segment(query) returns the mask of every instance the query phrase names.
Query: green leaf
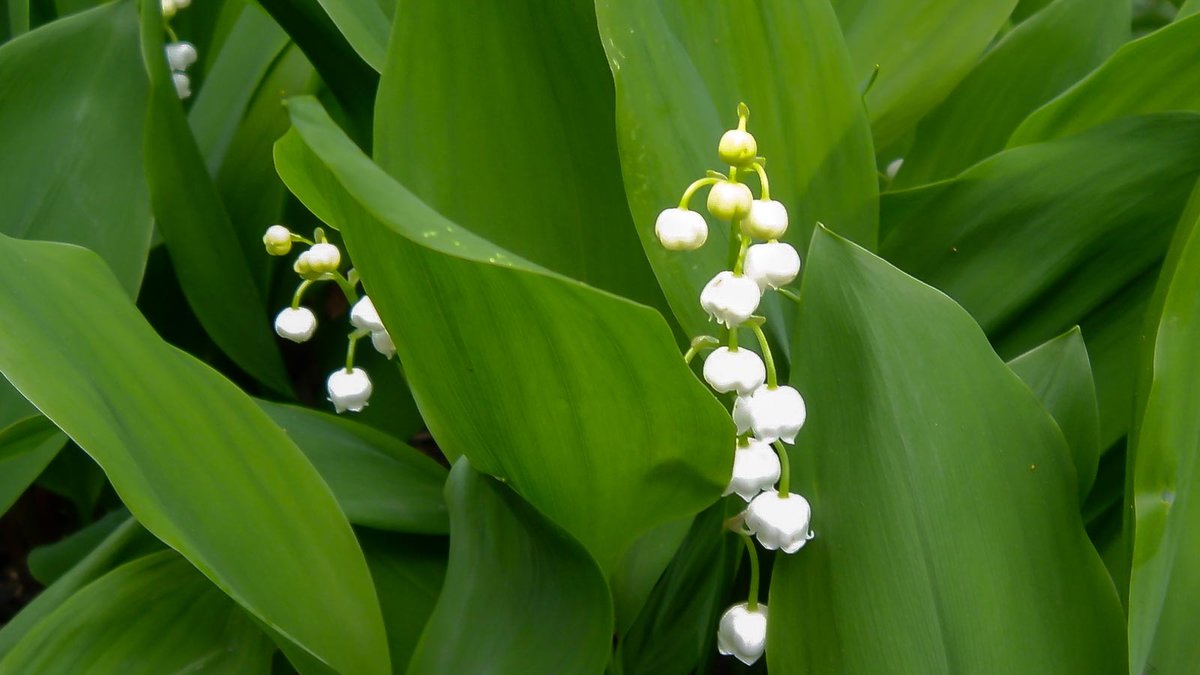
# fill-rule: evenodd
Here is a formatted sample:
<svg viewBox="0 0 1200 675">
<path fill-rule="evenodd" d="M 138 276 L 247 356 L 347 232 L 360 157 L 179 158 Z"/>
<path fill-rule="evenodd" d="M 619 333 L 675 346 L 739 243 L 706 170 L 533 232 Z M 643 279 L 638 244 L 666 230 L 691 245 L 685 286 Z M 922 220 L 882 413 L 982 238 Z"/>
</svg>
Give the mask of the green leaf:
<svg viewBox="0 0 1200 675">
<path fill-rule="evenodd" d="M 540 269 L 443 218 L 390 178 L 353 145 L 312 98 L 290 101 L 294 129 L 276 145 L 276 164 L 286 184 L 321 220 L 339 226 L 362 280 L 393 337 L 413 394 L 439 447 L 450 458 L 466 454 L 479 470 L 505 479 L 535 507 L 579 539 L 608 571 L 634 538 L 658 524 L 693 514 L 717 499 L 727 482 L 731 464 L 732 425 L 727 413 L 684 364 L 665 321 L 653 310 Z"/>
<path fill-rule="evenodd" d="M 1030 115 L 1014 132 L 1007 146 L 1012 147 L 1074 134 L 1124 116 L 1183 110 L 1200 110 L 1200 70 L 1192 67 L 1200 57 L 1200 18 L 1191 17 L 1178 21 L 1124 46 L 1097 69 L 1066 92 Z"/>
<path fill-rule="evenodd" d="M 803 250 L 818 220 L 871 248 L 877 239 L 877 180 L 869 127 L 835 16 L 825 0 L 769 0 L 753 5 L 707 0 L 702 2 L 597 0 L 596 6 L 601 36 L 616 85 L 617 131 L 628 201 L 645 250 L 672 309 L 689 337 L 712 330 L 698 302 L 699 290 L 726 265 L 729 225 L 710 218 L 709 242 L 699 251 L 684 253 L 665 251 L 654 235 L 654 224 L 661 210 L 677 206 L 684 189 L 708 169 L 729 170 L 718 163 L 717 146 L 722 132 L 737 125 L 736 105 L 743 101 L 752 109 L 748 128 L 755 136 L 771 177 L 771 197 L 787 204 L 790 226 L 785 239 Z M 781 337 L 787 333 L 784 320 L 767 322 Z M 782 313 L 776 302 L 763 307 L 773 319 Z M 704 192 L 693 198 L 695 210 L 703 210 Z"/>
<path fill-rule="evenodd" d="M 378 0 L 318 0 L 325 11 L 357 54 L 376 71 L 382 72 L 387 55 L 391 17 L 387 15 Z M 439 53 L 439 59 L 427 59 L 433 61 L 439 60 L 443 55 Z"/>
<path fill-rule="evenodd" d="M 358 534 L 368 561 L 383 611 L 394 673 L 404 673 L 426 624 L 438 600 L 446 572 L 447 554 L 446 538 L 400 537 L 360 529 Z"/>
<path fill-rule="evenodd" d="M 1195 525 L 1200 517 L 1200 461 L 1200 418 L 1195 413 L 1195 391 L 1200 365 L 1194 350 L 1200 333 L 1200 183 L 1179 223 L 1179 230 L 1151 306 L 1141 362 L 1138 403 L 1140 422 L 1131 435 L 1135 440 L 1132 463 L 1132 501 L 1126 503 L 1134 509 L 1134 545 L 1129 597 L 1130 672 L 1186 672 L 1200 659 L 1200 648 L 1195 639 L 1195 606 L 1200 593 L 1200 540 Z"/>
<path fill-rule="evenodd" d="M 858 81 L 866 81 L 875 68 L 879 68 L 878 78 L 865 98 L 877 147 L 886 148 L 914 126 L 922 117 L 943 100 L 970 71 L 1016 5 L 1017 0 L 976 0 L 966 3 L 949 0 L 924 0 L 916 4 L 910 0 L 834 0 L 832 4 L 840 21 Z"/>
<path fill-rule="evenodd" d="M 98 257 L 77 247 L 0 238 L 0 285 L 8 290 L 0 296 L 0 369 L 13 385 L 101 465 L 129 510 L 154 534 L 184 555 L 218 586 L 263 621 L 333 667 L 347 672 L 378 673 L 389 670 L 382 624 L 366 565 L 347 521 L 320 476 L 288 438 L 245 394 L 205 365 L 163 343 L 126 298 Z"/>
<path fill-rule="evenodd" d="M 1087 349 L 1079 329 L 1075 328 L 1010 361 L 1008 365 L 1031 389 L 1054 419 L 1066 439 L 1072 455 L 1078 482 L 1079 498 L 1081 502 L 1087 497 L 1095 480 L 1101 450 L 1100 443 L 1099 408 Z"/>
<path fill-rule="evenodd" d="M 142 2 L 142 58 L 151 83 L 144 129 L 146 174 L 156 221 L 164 238 L 183 292 L 206 331 L 239 367 L 280 393 L 291 393 L 291 387 L 271 331 L 271 325 L 244 257 L 251 252 L 242 251 L 182 110 L 163 50 L 165 39 L 159 3 Z M 265 251 L 255 251 L 253 255 L 265 255 Z"/>
<path fill-rule="evenodd" d="M 347 517 L 352 523 L 380 529 L 422 534 L 446 534 L 449 526 L 442 490 L 446 477 L 446 470 L 413 448 L 375 429 L 331 415 L 304 408 L 259 401 L 259 406 L 280 426 L 284 428 L 317 469 L 334 494 Z"/>
<path fill-rule="evenodd" d="M 0 88 L 5 102 L 0 107 L 0 155 L 5 161 L 4 180 L 0 181 L 0 233 L 21 238 L 64 241 L 91 248 L 105 259 L 130 297 L 137 295 L 150 243 L 152 224 L 141 159 L 141 122 L 146 100 L 146 83 L 136 47 L 137 20 L 133 2 L 116 2 L 52 23 L 0 47 Z"/>
<path fill-rule="evenodd" d="M 657 583 L 675 555 L 691 528 L 692 517 L 666 523 L 643 534 L 631 544 L 610 576 L 609 583 L 613 598 L 615 621 L 615 633 L 621 635 L 627 630 L 637 617 Z"/>
<path fill-rule="evenodd" d="M 35 416 L 18 421 L 0 431 L 0 515 L 6 512 L 62 448 L 67 439 L 44 417 Z"/>
<path fill-rule="evenodd" d="M 1176 21 L 1189 17 L 1200 12 L 1200 0 L 1186 0 L 1180 8 L 1176 16 Z"/>
<path fill-rule="evenodd" d="M 614 136 L 614 93 L 590 0 L 512 0 L 501 3 L 463 3 L 434 0 L 401 0 L 376 104 L 374 157 L 380 166 L 441 215 L 501 247 L 553 271 L 643 303 L 665 306 L 641 247 L 626 203 Z M 488 105 L 463 105 L 464 90 L 475 100 L 488 100 Z"/>
<path fill-rule="evenodd" d="M 791 380 L 809 400 L 809 420 L 792 455 L 793 489 L 811 500 L 816 538 L 797 554 L 778 556 L 770 584 L 769 666 L 772 673 L 843 672 L 1036 672 L 1117 673 L 1125 671 L 1124 623 L 1120 602 L 1100 560 L 1085 535 L 1078 507 L 1076 479 L 1065 440 L 1035 396 L 996 356 L 972 318 L 949 299 L 843 239 L 824 233 L 815 236 L 803 285 L 795 353 L 821 355 L 796 361 Z"/>
<path fill-rule="evenodd" d="M 1012 132 L 1030 112 L 1071 86 L 1129 39 L 1130 5 L 1129 0 L 1058 0 L 1004 36 L 967 75 L 950 96 L 920 122 L 912 152 L 908 154 L 891 188 L 911 187 L 954 176 L 976 162 L 1003 149 Z"/>
<path fill-rule="evenodd" d="M 613 616 L 609 592 L 600 569 L 580 544 L 551 523 L 507 487 L 473 470 L 466 460 L 457 461 L 445 489 L 451 517 L 450 553 L 445 586 L 409 666 L 408 673 L 602 673 L 609 657 Z"/>
<path fill-rule="evenodd" d="M 131 519 L 128 511 L 123 508 L 117 508 L 59 541 L 36 548 L 29 552 L 26 562 L 32 576 L 45 587 L 51 585 L 69 571 L 102 543 L 119 527 Z"/>
<path fill-rule="evenodd" d="M 154 674 L 170 672 L 243 673 L 267 673 L 274 648 L 267 636 L 232 602 L 174 551 L 163 551 L 124 565 L 84 588 L 29 632 L 0 663 L 0 671 L 18 673 L 109 672 Z"/>
</svg>

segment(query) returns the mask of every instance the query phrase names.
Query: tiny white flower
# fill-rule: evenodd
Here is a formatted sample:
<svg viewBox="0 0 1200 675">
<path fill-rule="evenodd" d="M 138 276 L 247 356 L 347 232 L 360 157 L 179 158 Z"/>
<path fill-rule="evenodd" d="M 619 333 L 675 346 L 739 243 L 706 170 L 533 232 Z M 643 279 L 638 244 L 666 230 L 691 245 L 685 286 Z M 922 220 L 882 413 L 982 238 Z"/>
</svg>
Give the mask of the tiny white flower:
<svg viewBox="0 0 1200 675">
<path fill-rule="evenodd" d="M 753 431 L 755 437 L 765 442 L 781 440 L 787 443 L 794 443 L 797 434 L 806 420 L 806 408 L 803 398 L 797 390 L 789 386 L 780 386 L 773 388 L 764 385 L 756 390 L 748 397 L 743 412 L 744 419 L 748 417 L 750 427 Z"/>
<path fill-rule="evenodd" d="M 756 140 L 753 135 L 743 129 L 732 129 L 725 132 L 719 141 L 718 154 L 722 162 L 728 164 L 736 166 L 744 166 L 754 160 L 758 152 Z"/>
<path fill-rule="evenodd" d="M 389 359 L 394 356 L 396 349 L 390 334 L 385 330 L 371 332 L 371 340 L 375 349 Z"/>
<path fill-rule="evenodd" d="M 794 553 L 804 546 L 811 537 L 809 529 L 811 510 L 808 501 L 802 496 L 792 493 L 782 497 L 774 490 L 768 490 L 760 494 L 751 501 L 745 512 L 745 524 L 748 530 L 754 534 L 762 546 L 769 550 L 781 550 L 785 553 Z"/>
<path fill-rule="evenodd" d="M 754 610 L 749 609 L 748 603 L 740 603 L 732 606 L 721 616 L 718 633 L 718 652 L 723 655 L 731 655 L 747 665 L 752 665 L 762 656 L 766 648 L 767 630 L 767 606 L 759 602 Z"/>
<path fill-rule="evenodd" d="M 707 200 L 707 208 L 712 215 L 721 220 L 729 221 L 743 218 L 749 213 L 753 200 L 753 196 L 749 188 L 744 184 L 722 180 L 711 187 Z"/>
<path fill-rule="evenodd" d="M 732 477 L 724 495 L 736 493 L 748 503 L 762 491 L 772 488 L 781 476 L 781 465 L 778 457 L 769 444 L 753 438 L 745 445 L 738 445 L 735 454 Z"/>
<path fill-rule="evenodd" d="M 163 16 L 168 19 L 173 17 L 181 7 L 173 0 L 161 0 L 161 7 Z"/>
<path fill-rule="evenodd" d="M 704 378 L 713 389 L 721 393 L 725 393 L 735 390 L 740 394 L 749 394 L 764 383 L 766 375 L 764 363 L 760 356 L 749 349 L 741 348 L 732 351 L 727 347 L 720 347 L 709 354 L 704 363 L 703 372 Z"/>
<path fill-rule="evenodd" d="M 323 242 L 314 244 L 305 254 L 308 266 L 315 274 L 335 272 L 340 264 L 340 250 L 332 244 Z"/>
<path fill-rule="evenodd" d="M 363 328 L 373 332 L 386 330 L 369 296 L 363 296 L 354 306 L 351 311 L 350 320 L 353 325 L 358 328 Z"/>
<path fill-rule="evenodd" d="M 706 241 L 708 234 L 708 226 L 702 215 L 697 212 L 680 208 L 669 208 L 661 212 L 657 219 L 655 226 L 655 232 L 660 242 L 666 249 L 676 251 L 694 250 L 700 248 Z"/>
<path fill-rule="evenodd" d="M 293 308 L 288 307 L 281 311 L 277 316 L 275 322 L 275 330 L 279 336 L 297 343 L 302 343 L 310 339 L 314 333 L 317 325 L 317 320 L 312 311 L 305 307 Z"/>
<path fill-rule="evenodd" d="M 358 367 L 351 370 L 339 369 L 328 378 L 327 385 L 329 400 L 334 404 L 336 412 L 341 413 L 347 410 L 354 412 L 358 412 L 368 405 L 368 400 L 372 392 L 372 384 L 365 371 Z"/>
<path fill-rule="evenodd" d="M 888 179 L 889 180 L 893 180 L 904 163 L 904 158 L 898 158 L 889 163 L 884 171 Z"/>
<path fill-rule="evenodd" d="M 197 61 L 198 55 L 195 47 L 190 42 L 182 41 L 169 43 L 165 47 L 166 56 L 171 69 L 174 71 L 184 71 Z"/>
<path fill-rule="evenodd" d="M 757 308 L 761 297 L 761 290 L 756 282 L 748 277 L 735 275 L 732 271 L 722 271 L 706 284 L 701 293 L 700 300 L 701 305 L 711 318 L 730 328 L 737 326 L 746 321 Z"/>
<path fill-rule="evenodd" d="M 801 265 L 799 254 L 790 244 L 774 241 L 772 242 L 752 245 L 748 248 L 745 260 L 745 274 L 756 282 L 762 288 L 778 288 L 792 282 L 799 273 Z"/>
<path fill-rule="evenodd" d="M 186 74 L 178 72 L 172 73 L 172 78 L 177 94 L 180 99 L 185 99 L 191 97 L 190 80 Z"/>
<path fill-rule="evenodd" d="M 744 232 L 755 238 L 770 240 L 778 239 L 786 232 L 788 225 L 788 216 L 786 208 L 781 202 L 773 200 L 754 200 L 750 207 L 749 213 L 741 224 Z"/>
<path fill-rule="evenodd" d="M 740 395 L 736 397 L 732 412 L 732 417 L 736 427 L 736 431 L 739 436 L 745 434 L 751 430 L 753 422 L 751 407 L 751 397 Z"/>
<path fill-rule="evenodd" d="M 279 225 L 272 225 L 266 231 L 262 239 L 268 254 L 275 256 L 279 256 L 286 255 L 292 249 L 292 243 L 291 232 L 285 226 Z"/>
</svg>

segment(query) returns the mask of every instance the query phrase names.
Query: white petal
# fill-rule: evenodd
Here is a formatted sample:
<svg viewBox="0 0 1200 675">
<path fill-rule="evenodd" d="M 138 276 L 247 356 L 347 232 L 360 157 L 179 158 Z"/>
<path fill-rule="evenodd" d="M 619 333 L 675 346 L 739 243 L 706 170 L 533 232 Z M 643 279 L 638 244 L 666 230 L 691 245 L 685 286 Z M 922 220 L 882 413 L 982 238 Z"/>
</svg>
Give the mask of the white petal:
<svg viewBox="0 0 1200 675">
<path fill-rule="evenodd" d="M 769 550 L 781 549 L 786 553 L 794 553 L 807 542 L 811 510 L 809 503 L 801 496 L 793 493 L 781 498 L 775 490 L 764 492 L 753 499 L 746 510 L 745 521 L 747 529 L 753 533 L 763 547 Z"/>
<path fill-rule="evenodd" d="M 711 318 L 731 328 L 745 322 L 756 310 L 761 299 L 761 290 L 756 282 L 747 277 L 734 275 L 732 271 L 722 271 L 711 280 L 702 290 L 700 298 L 701 305 Z"/>
<path fill-rule="evenodd" d="M 796 436 L 806 421 L 806 408 L 803 398 L 797 390 L 789 386 L 779 386 L 775 388 L 764 386 L 759 388 L 751 395 L 748 407 L 750 424 L 756 438 L 768 442 L 780 439 L 788 443 L 794 443 Z"/>
<path fill-rule="evenodd" d="M 708 234 L 708 227 L 702 215 L 694 211 L 678 208 L 671 208 L 661 212 L 656 221 L 655 232 L 661 244 L 669 250 L 681 251 L 698 249 L 706 242 Z"/>
<path fill-rule="evenodd" d="M 707 208 L 714 217 L 726 221 L 740 219 L 748 215 L 753 201 L 753 196 L 750 190 L 745 184 L 722 181 L 712 185 L 707 200 Z"/>
<path fill-rule="evenodd" d="M 756 238 L 770 240 L 778 239 L 786 232 L 788 225 L 788 216 L 786 208 L 782 203 L 774 200 L 754 200 L 747 216 L 742 222 L 742 227 L 744 232 Z"/>
<path fill-rule="evenodd" d="M 720 347 L 709 354 L 704 361 L 703 376 L 711 387 L 722 394 L 735 390 L 742 395 L 750 393 L 763 384 L 766 376 L 765 366 L 762 359 L 754 352 L 748 349 L 740 348 L 732 351 L 727 347 Z"/>
<path fill-rule="evenodd" d="M 390 335 L 385 329 L 381 331 L 375 331 L 371 333 L 371 340 L 374 347 L 378 352 L 390 359 L 395 355 L 395 346 Z"/>
<path fill-rule="evenodd" d="M 740 603 L 730 607 L 721 617 L 718 630 L 718 649 L 721 654 L 734 656 L 747 665 L 752 665 L 764 654 L 766 646 L 768 614 L 766 605 L 759 602 L 754 610 L 750 610 L 747 603 Z"/>
<path fill-rule="evenodd" d="M 177 42 L 168 43 L 165 47 L 166 56 L 171 69 L 175 71 L 183 71 L 196 62 L 198 57 L 196 49 L 190 42 L 181 41 Z"/>
<path fill-rule="evenodd" d="M 762 491 L 771 488 L 778 481 L 781 471 L 781 466 L 777 455 L 768 444 L 756 439 L 750 439 L 747 445 L 741 445 L 736 448 L 732 475 L 730 483 L 724 495 L 736 493 L 748 503 Z"/>
<path fill-rule="evenodd" d="M 351 311 L 350 319 L 352 324 L 356 327 L 366 329 L 373 332 L 386 330 L 383 325 L 370 297 L 364 295 L 354 306 Z"/>
<path fill-rule="evenodd" d="M 325 242 L 314 244 L 306 253 L 309 266 L 315 272 L 335 272 L 340 264 L 340 252 L 338 248 L 332 244 Z"/>
<path fill-rule="evenodd" d="M 178 72 L 174 72 L 172 75 L 173 82 L 175 86 L 177 94 L 180 99 L 185 99 L 191 97 L 190 80 L 186 74 Z"/>
<path fill-rule="evenodd" d="M 317 324 L 316 318 L 312 311 L 305 307 L 283 309 L 277 316 L 275 322 L 275 330 L 280 337 L 299 343 L 304 342 L 311 338 L 315 331 Z"/>
<path fill-rule="evenodd" d="M 355 368 L 348 372 L 344 369 L 340 369 L 331 374 L 327 382 L 327 389 L 330 401 L 334 404 L 336 412 L 340 413 L 348 410 L 354 412 L 361 411 L 367 404 L 373 388 L 370 380 L 365 371 L 359 368 Z"/>
<path fill-rule="evenodd" d="M 778 288 L 792 282 L 800 272 L 801 261 L 796 249 L 789 244 L 778 241 L 750 246 L 745 259 L 745 273 L 762 288 Z"/>
</svg>

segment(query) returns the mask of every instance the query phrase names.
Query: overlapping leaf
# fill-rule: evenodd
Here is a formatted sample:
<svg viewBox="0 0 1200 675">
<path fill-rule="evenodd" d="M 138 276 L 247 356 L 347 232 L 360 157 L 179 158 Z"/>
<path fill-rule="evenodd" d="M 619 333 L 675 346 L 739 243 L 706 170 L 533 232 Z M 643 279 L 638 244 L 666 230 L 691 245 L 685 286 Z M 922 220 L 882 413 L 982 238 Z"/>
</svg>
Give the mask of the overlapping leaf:
<svg viewBox="0 0 1200 675">
<path fill-rule="evenodd" d="M 18 421 L 0 431 L 0 516 L 10 507 L 65 444 L 66 438 L 44 417 L 36 416 Z"/>
</svg>

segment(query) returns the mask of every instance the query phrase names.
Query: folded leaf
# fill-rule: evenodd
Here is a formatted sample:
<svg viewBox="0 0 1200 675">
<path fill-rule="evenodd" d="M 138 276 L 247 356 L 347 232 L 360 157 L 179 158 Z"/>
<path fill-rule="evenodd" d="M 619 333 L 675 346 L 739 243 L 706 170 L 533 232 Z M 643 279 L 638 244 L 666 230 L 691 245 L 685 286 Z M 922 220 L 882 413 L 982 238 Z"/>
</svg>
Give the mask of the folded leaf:
<svg viewBox="0 0 1200 675">
<path fill-rule="evenodd" d="M 0 515 L 6 512 L 62 448 L 67 439 L 45 417 L 37 416 L 18 421 L 0 431 Z"/>
</svg>

